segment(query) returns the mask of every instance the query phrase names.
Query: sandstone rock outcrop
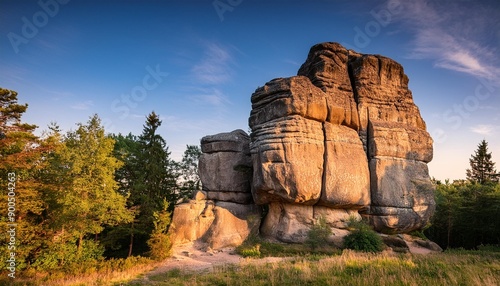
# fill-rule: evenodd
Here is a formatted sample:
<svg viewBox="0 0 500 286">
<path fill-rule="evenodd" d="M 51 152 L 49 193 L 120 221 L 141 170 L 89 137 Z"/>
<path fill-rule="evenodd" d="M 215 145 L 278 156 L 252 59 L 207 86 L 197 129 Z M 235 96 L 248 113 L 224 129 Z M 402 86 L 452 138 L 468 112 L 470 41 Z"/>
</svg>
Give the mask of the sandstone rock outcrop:
<svg viewBox="0 0 500 286">
<path fill-rule="evenodd" d="M 249 152 L 249 137 L 243 130 L 236 130 L 229 133 L 223 133 L 202 138 L 201 143 L 202 154 L 199 160 L 199 173 L 203 191 L 199 191 L 194 195 L 194 199 L 186 203 L 176 206 L 169 231 L 174 245 L 198 240 L 207 244 L 209 248 L 216 249 L 238 246 L 252 233 L 257 233 L 260 223 L 262 208 L 254 204 L 250 190 L 252 164 Z"/>
<path fill-rule="evenodd" d="M 254 169 L 252 192 L 256 204 L 269 204 L 269 211 L 260 231 L 266 236 L 289 242 L 304 240 L 304 235 L 317 218 L 314 214 L 316 208 L 322 207 L 340 212 L 361 213 L 379 232 L 406 232 L 424 227 L 434 211 L 433 189 L 426 165 L 432 158 L 432 140 L 428 133 L 424 122 L 408 88 L 408 79 L 401 65 L 391 59 L 377 55 L 364 55 L 348 50 L 336 43 L 322 43 L 312 47 L 305 62 L 295 77 L 274 79 L 255 91 L 252 97 L 252 108 L 249 123 L 252 130 L 250 150 Z M 333 214 L 324 214 L 331 224 L 341 228 L 343 224 L 332 222 Z"/>
<path fill-rule="evenodd" d="M 201 146 L 202 154 L 199 160 L 199 174 L 203 190 L 207 192 L 207 198 L 215 200 L 228 201 L 245 204 L 252 202 L 250 190 L 251 180 L 251 170 L 252 164 L 249 149 L 249 136 L 242 130 L 236 130 L 232 132 L 203 137 L 201 141 Z"/>
<path fill-rule="evenodd" d="M 404 233 L 423 228 L 428 222 L 434 211 L 433 187 L 428 172 L 427 164 L 433 158 L 432 139 L 408 88 L 408 79 L 401 65 L 393 60 L 379 55 L 363 55 L 335 43 L 322 43 L 312 47 L 305 62 L 300 68 L 297 76 L 273 79 L 255 91 L 251 97 L 252 108 L 249 119 L 251 137 L 241 130 L 204 137 L 201 141 L 203 154 L 200 159 L 199 168 L 203 191 L 191 203 L 178 206 L 174 212 L 173 225 L 179 241 L 202 239 L 215 248 L 239 244 L 260 225 L 260 233 L 266 237 L 286 242 L 305 242 L 308 231 L 319 218 L 324 218 L 338 239 L 348 233 L 347 226 L 349 219 L 366 218 L 378 232 L 393 233 Z M 258 205 L 266 206 L 267 214 L 260 222 L 261 209 Z"/>
</svg>

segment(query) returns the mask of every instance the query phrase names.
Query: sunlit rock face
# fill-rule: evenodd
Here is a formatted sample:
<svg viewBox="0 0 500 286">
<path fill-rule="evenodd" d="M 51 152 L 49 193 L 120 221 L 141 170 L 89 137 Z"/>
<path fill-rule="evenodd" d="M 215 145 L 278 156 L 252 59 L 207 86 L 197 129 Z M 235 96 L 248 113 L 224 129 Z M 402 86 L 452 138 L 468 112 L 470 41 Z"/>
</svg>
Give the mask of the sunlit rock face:
<svg viewBox="0 0 500 286">
<path fill-rule="evenodd" d="M 231 132 L 218 134 L 204 137 L 201 141 L 202 154 L 199 160 L 199 173 L 202 184 L 202 190 L 196 193 L 193 200 L 176 206 L 169 231 L 174 245 L 196 241 L 206 242 L 206 246 L 215 249 L 238 246 L 252 233 L 258 233 L 262 212 L 261 207 L 254 203 L 251 192 L 252 164 L 249 149 L 250 138 L 247 133 L 241 130 L 236 130 Z"/>
<path fill-rule="evenodd" d="M 348 50 L 336 43 L 322 43 L 312 47 L 306 60 L 299 70 L 298 76 L 274 79 L 256 90 L 251 98 L 252 106 L 249 123 L 252 130 L 250 149 L 253 166 L 252 195 L 257 204 L 270 206 L 260 231 L 266 236 L 289 242 L 302 242 L 308 230 L 319 216 L 313 214 L 316 207 L 360 213 L 379 231 L 393 233 L 408 232 L 425 226 L 434 210 L 433 188 L 428 173 L 427 164 L 432 158 L 432 140 L 408 89 L 408 79 L 401 65 L 391 59 L 377 55 L 364 55 Z M 341 228 L 343 224 L 326 211 L 325 215 L 330 227 Z"/>
<path fill-rule="evenodd" d="M 434 211 L 433 186 L 429 177 L 427 165 L 433 157 L 432 140 L 408 87 L 408 79 L 401 65 L 391 59 L 377 55 L 363 55 L 347 49 L 336 43 L 322 43 L 312 47 L 305 62 L 300 68 L 297 76 L 273 79 L 255 91 L 251 97 L 252 108 L 249 119 L 250 136 L 241 130 L 204 137 L 201 141 L 202 155 L 199 162 L 199 174 L 204 189 L 190 202 L 176 207 L 171 228 L 174 243 L 201 240 L 216 248 L 238 245 L 260 226 L 260 235 L 284 242 L 300 243 L 306 241 L 308 231 L 320 218 L 324 218 L 335 234 L 332 241 L 347 234 L 347 223 L 350 218 L 366 218 L 378 232 L 403 233 L 424 228 Z M 261 223 L 262 209 L 263 205 L 265 217 Z"/>
</svg>

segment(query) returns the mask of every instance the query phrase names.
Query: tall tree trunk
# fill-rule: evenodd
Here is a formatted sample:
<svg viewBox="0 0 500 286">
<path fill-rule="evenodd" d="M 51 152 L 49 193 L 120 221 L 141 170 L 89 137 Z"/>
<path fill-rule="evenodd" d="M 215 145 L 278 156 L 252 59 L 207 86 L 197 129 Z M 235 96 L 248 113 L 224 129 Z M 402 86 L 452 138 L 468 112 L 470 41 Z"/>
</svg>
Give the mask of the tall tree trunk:
<svg viewBox="0 0 500 286">
<path fill-rule="evenodd" d="M 448 223 L 447 240 L 447 244 L 446 248 L 449 248 L 450 246 L 451 233 L 452 227 L 452 220 L 451 222 L 452 218 L 450 214 L 449 216 L 448 219 Z"/>
<path fill-rule="evenodd" d="M 134 239 L 134 235 L 132 232 L 130 235 L 130 242 L 129 247 L 128 256 L 129 258 L 132 254 L 133 246 Z"/>
<path fill-rule="evenodd" d="M 82 248 L 83 240 L 83 234 L 80 234 L 78 242 L 77 255 L 78 258 L 81 257 Z"/>
<path fill-rule="evenodd" d="M 132 255 L 134 239 L 134 221 L 132 221 L 131 225 L 130 242 L 129 246 L 128 257 L 130 257 Z"/>
</svg>

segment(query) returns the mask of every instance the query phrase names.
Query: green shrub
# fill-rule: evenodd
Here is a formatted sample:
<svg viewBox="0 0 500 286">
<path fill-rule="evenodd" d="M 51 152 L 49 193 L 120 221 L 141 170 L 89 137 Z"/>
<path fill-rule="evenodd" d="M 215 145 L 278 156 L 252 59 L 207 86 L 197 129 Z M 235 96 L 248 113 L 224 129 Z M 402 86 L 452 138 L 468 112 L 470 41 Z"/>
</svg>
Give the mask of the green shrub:
<svg viewBox="0 0 500 286">
<path fill-rule="evenodd" d="M 326 220 L 324 217 L 320 217 L 318 220 L 307 233 L 307 239 L 305 243 L 314 251 L 317 247 L 326 245 L 328 237 L 332 234 L 332 232 L 331 228 L 327 225 Z"/>
<path fill-rule="evenodd" d="M 244 248 L 240 250 L 240 254 L 244 257 L 248 257 L 259 258 L 261 255 L 260 248 L 260 244 L 258 244 L 250 248 Z"/>
<path fill-rule="evenodd" d="M 78 255 L 78 247 L 75 242 L 72 241 L 64 243 L 60 243 L 54 242 L 46 248 L 42 250 L 38 258 L 32 265 L 37 270 L 53 270 L 66 265 L 70 265 L 82 263 L 89 261 L 93 262 L 101 259 L 104 252 L 104 248 L 96 242 L 92 240 L 82 240 L 83 244 L 81 247 L 81 253 Z"/>
<path fill-rule="evenodd" d="M 168 207 L 168 203 L 164 198 L 163 205 L 163 210 L 159 211 L 156 211 L 153 213 L 154 221 L 153 220 L 154 227 L 153 231 L 147 243 L 150 249 L 149 254 L 152 259 L 157 260 L 162 260 L 168 258 L 171 254 L 172 244 L 169 236 L 167 233 L 167 229 L 170 224 L 170 212 L 167 211 Z"/>
<path fill-rule="evenodd" d="M 172 245 L 170 239 L 169 235 L 164 233 L 153 233 L 147 243 L 150 249 L 149 252 L 150 257 L 155 260 L 162 260 L 168 258 L 171 254 Z"/>
<path fill-rule="evenodd" d="M 349 226 L 354 229 L 351 233 L 344 238 L 344 247 L 350 249 L 358 251 L 369 252 L 379 252 L 384 249 L 384 245 L 382 239 L 376 232 L 371 229 L 369 225 L 361 221 L 351 222 L 350 221 Z"/>
</svg>

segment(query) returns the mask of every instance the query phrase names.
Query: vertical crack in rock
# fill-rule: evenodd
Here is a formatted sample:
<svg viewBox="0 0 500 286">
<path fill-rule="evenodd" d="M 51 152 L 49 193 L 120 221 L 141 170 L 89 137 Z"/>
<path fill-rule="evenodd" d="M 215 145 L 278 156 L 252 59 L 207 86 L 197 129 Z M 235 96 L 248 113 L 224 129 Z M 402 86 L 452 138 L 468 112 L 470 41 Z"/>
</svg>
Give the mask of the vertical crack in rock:
<svg viewBox="0 0 500 286">
<path fill-rule="evenodd" d="M 325 197 L 326 195 L 326 190 L 327 186 L 326 182 L 327 178 L 327 174 L 326 174 L 328 166 L 327 167 L 328 161 L 328 154 L 327 137 L 325 125 L 327 123 L 322 123 L 323 135 L 324 148 L 323 159 L 322 181 L 321 192 L 320 197 Z"/>
<path fill-rule="evenodd" d="M 382 60 L 380 56 L 376 56 L 376 57 L 378 61 L 378 74 L 379 84 L 382 85 L 382 69 L 383 65 Z"/>
</svg>

